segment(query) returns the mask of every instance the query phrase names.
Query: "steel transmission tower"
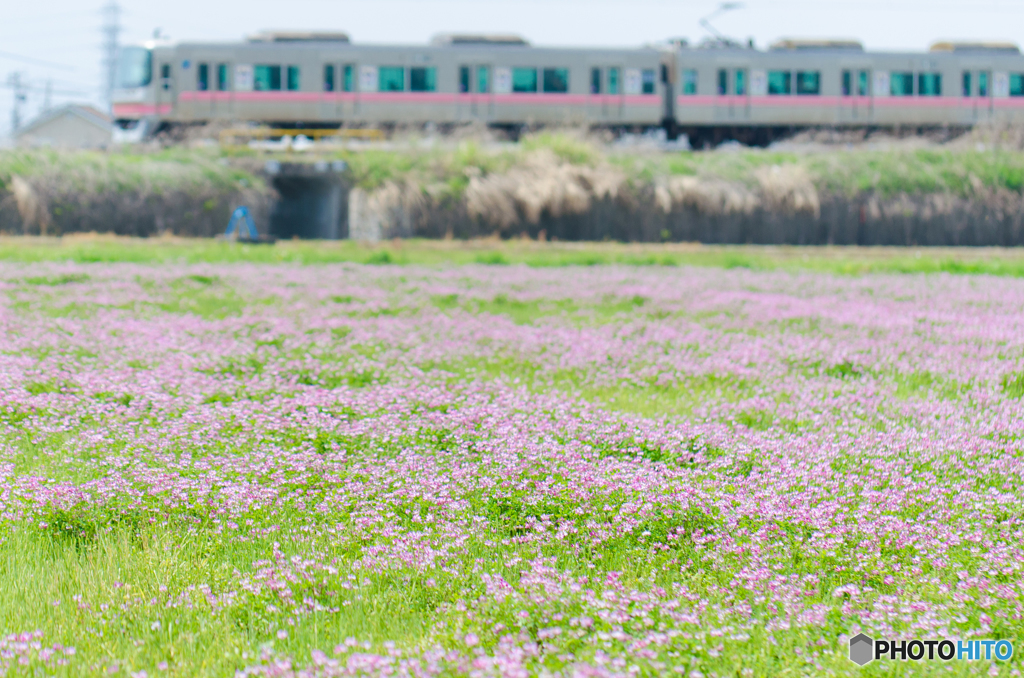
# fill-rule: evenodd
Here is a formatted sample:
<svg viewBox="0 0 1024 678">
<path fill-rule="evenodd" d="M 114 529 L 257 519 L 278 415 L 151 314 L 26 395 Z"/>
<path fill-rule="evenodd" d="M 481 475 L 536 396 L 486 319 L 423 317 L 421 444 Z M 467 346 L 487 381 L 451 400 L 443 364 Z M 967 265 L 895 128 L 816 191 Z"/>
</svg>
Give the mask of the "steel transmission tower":
<svg viewBox="0 0 1024 678">
<path fill-rule="evenodd" d="M 113 93 L 116 84 L 117 62 L 119 46 L 119 36 L 122 31 L 121 18 L 122 9 L 116 0 L 113 0 L 102 8 L 103 20 L 101 31 L 103 35 L 103 52 L 104 92 L 104 101 L 109 111 Z"/>
<path fill-rule="evenodd" d="M 11 117 L 11 133 L 17 132 L 21 125 L 21 106 L 27 101 L 27 85 L 22 80 L 22 74 L 18 72 L 14 72 L 9 74 L 7 82 L 7 86 L 13 90 L 13 103 Z"/>
</svg>

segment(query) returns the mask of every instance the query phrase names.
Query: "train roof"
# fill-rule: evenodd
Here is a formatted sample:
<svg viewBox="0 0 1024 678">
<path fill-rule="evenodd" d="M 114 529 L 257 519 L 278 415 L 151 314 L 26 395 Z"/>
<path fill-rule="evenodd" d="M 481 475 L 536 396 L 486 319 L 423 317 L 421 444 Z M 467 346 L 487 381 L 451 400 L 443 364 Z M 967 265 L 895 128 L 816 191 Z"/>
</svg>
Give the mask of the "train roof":
<svg viewBox="0 0 1024 678">
<path fill-rule="evenodd" d="M 647 53 L 664 52 L 663 48 L 651 45 L 643 45 L 632 47 L 621 46 L 541 45 L 537 46 L 518 36 L 445 35 L 436 37 L 428 43 L 386 43 L 352 42 L 347 36 L 332 39 L 309 37 L 304 33 L 295 38 L 289 33 L 271 33 L 267 32 L 247 37 L 243 42 L 194 42 L 190 41 L 174 42 L 166 41 L 159 44 L 149 42 L 144 45 L 147 49 L 161 48 L 172 49 L 178 48 L 216 50 L 249 49 L 274 46 L 283 48 L 316 50 L 325 48 L 354 49 L 371 52 L 385 50 L 409 50 L 428 52 L 451 50 L 527 49 L 531 52 L 577 52 L 584 51 L 596 54 Z"/>
<path fill-rule="evenodd" d="M 518 35 L 512 34 L 456 34 L 444 33 L 435 36 L 429 43 L 434 46 L 457 46 L 461 45 L 478 46 L 482 45 L 493 46 L 530 46 L 530 42 Z"/>
<path fill-rule="evenodd" d="M 311 42 L 351 43 L 348 33 L 342 32 L 318 31 L 263 31 L 247 37 L 247 42 L 260 43 L 265 43 L 269 42 L 276 43 Z"/>
<path fill-rule="evenodd" d="M 313 49 L 334 46 L 373 50 L 392 49 L 432 50 L 509 48 L 542 51 L 587 51 L 605 53 L 668 51 L 692 54 L 717 51 L 752 54 L 798 55 L 809 53 L 842 53 L 876 57 L 930 56 L 936 58 L 972 56 L 999 58 L 1020 57 L 1019 46 L 1011 42 L 940 41 L 933 43 L 927 51 L 866 50 L 859 40 L 844 38 L 784 38 L 771 43 L 767 49 L 758 49 L 752 42 L 742 43 L 730 40 L 706 40 L 695 46 L 682 38 L 671 39 L 659 44 L 649 44 L 632 47 L 618 46 L 547 45 L 535 46 L 521 36 L 513 34 L 444 33 L 435 36 L 426 44 L 353 43 L 347 33 L 339 31 L 298 31 L 268 30 L 248 36 L 241 42 L 173 42 L 166 39 L 146 41 L 143 46 L 148 49 L 176 47 L 226 49 L 247 45 L 254 47 L 272 44 Z"/>
<path fill-rule="evenodd" d="M 1014 55 L 1020 53 L 1019 47 L 1016 44 L 1008 42 L 968 42 L 940 41 L 931 45 L 929 51 L 935 53 L 966 53 L 1003 54 Z"/>
<path fill-rule="evenodd" d="M 783 38 L 769 45 L 769 51 L 830 51 L 865 52 L 863 45 L 860 41 L 850 39 L 825 39 L 813 38 L 807 39 Z"/>
</svg>

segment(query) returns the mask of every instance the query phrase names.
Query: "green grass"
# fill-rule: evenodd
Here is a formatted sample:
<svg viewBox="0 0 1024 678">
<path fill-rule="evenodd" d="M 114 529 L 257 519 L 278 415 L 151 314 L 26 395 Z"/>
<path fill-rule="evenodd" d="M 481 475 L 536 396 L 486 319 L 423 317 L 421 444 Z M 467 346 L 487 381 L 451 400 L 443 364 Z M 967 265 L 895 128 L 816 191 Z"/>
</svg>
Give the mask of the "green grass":
<svg viewBox="0 0 1024 678">
<path fill-rule="evenodd" d="M 187 192 L 231 191 L 248 188 L 264 190 L 264 183 L 259 176 L 236 165 L 224 162 L 217 151 L 177 148 L 141 154 L 130 150 L 106 152 L 86 151 L 62 151 L 42 149 L 0 151 L 0 189 L 8 188 L 14 176 L 59 182 L 63 191 L 73 190 L 88 193 L 106 193 L 145 192 L 160 193 L 180 191 Z"/>
<path fill-rule="evenodd" d="M 896 538 L 866 550 L 875 527 L 846 512 L 856 494 L 899 479 L 922 500 L 885 504 L 894 521 L 924 521 L 961 507 L 930 491 L 937 475 L 945 487 L 1011 496 L 1014 476 L 948 460 L 908 457 L 906 478 L 879 476 L 856 445 L 838 445 L 824 462 L 851 484 L 822 490 L 821 501 L 836 510 L 837 542 L 831 552 L 804 547 L 817 527 L 753 509 L 764 499 L 749 488 L 752 478 L 788 475 L 755 442 L 717 447 L 690 432 L 680 444 L 648 441 L 628 422 L 621 437 L 569 432 L 566 439 L 609 463 L 607 483 L 580 494 L 572 470 L 539 455 L 535 468 L 462 494 L 460 483 L 493 473 L 471 427 L 449 432 L 440 418 L 420 417 L 413 429 L 319 428 L 307 406 L 268 421 L 260 399 L 292 400 L 291 384 L 324 388 L 320 412 L 352 423 L 382 415 L 355 411 L 353 393 L 394 377 L 410 358 L 383 337 L 366 337 L 357 320 L 373 289 L 325 291 L 318 331 L 258 319 L 235 322 L 238 351 L 196 353 L 189 375 L 220 379 L 195 406 L 217 410 L 217 427 L 193 422 L 187 402 L 175 413 L 152 411 L 123 412 L 154 397 L 123 392 L 94 378 L 75 383 L 97 357 L 73 336 L 26 345 L 15 358 L 61 365 L 62 377 L 31 376 L 10 399 L 75 394 L 52 412 L 25 404 L 0 408 L 6 478 L 49 486 L 98 487 L 137 468 L 148 475 L 98 501 L 54 501 L 29 520 L 0 521 L 0 629 L 5 633 L 45 629 L 45 642 L 76 646 L 72 668 L 15 667 L 13 675 L 122 675 L 167 661 L 169 676 L 225 676 L 258 663 L 260 653 L 272 651 L 307 666 L 310 648 L 327 650 L 351 636 L 383 653 L 386 642 L 415 652 L 438 643 L 458 649 L 469 631 L 490 649 L 510 630 L 530 638 L 545 626 L 585 613 L 576 594 L 554 602 L 486 596 L 476 572 L 484 571 L 518 585 L 524 563 L 543 558 L 599 598 L 618 596 L 608 574 L 638 599 L 660 588 L 681 599 L 706 602 L 701 624 L 713 624 L 720 608 L 734 620 L 780 618 L 784 610 L 736 581 L 757 566 L 791 579 L 802 601 L 829 608 L 824 622 L 767 632 L 758 626 L 711 640 L 697 624 L 659 649 L 707 675 L 889 675 L 921 666 L 880 664 L 853 670 L 835 640 L 859 613 L 845 613 L 832 591 L 848 583 L 872 587 L 872 602 L 892 593 L 943 605 L 966 571 L 979 571 L 978 543 L 967 539 L 942 550 L 947 566 L 922 561 L 916 548 Z M 9 261 L 116 261 L 266 262 L 549 266 L 630 263 L 831 272 L 962 273 L 1000 263 L 1006 276 L 1024 263 L 1017 252 L 951 250 L 917 256 L 907 250 L 409 242 L 369 247 L 355 243 L 282 242 L 272 247 L 247 247 L 211 241 L 64 238 L 0 240 L 0 253 Z M 674 422 L 681 432 L 709 404 L 736 434 L 804 431 L 810 424 L 743 401 L 771 397 L 781 409 L 790 401 L 779 379 L 831 389 L 892 389 L 894 412 L 914 398 L 960 398 L 972 387 L 929 372 L 875 372 L 850 360 L 791 361 L 788 372 L 756 378 L 727 374 L 676 375 L 667 385 L 629 368 L 609 384 L 592 365 L 569 369 L 528 347 L 416 366 L 437 389 L 412 412 L 449 413 L 461 404 L 434 396 L 454 384 L 482 394 L 498 379 L 571 404 L 577 397 L 604 409 Z M 415 288 L 423 271 L 399 270 L 377 284 L 388 300 L 374 305 L 376 315 L 468 314 L 480 321 L 537 325 L 636 324 L 659 318 L 657 300 L 640 295 L 521 298 L 514 292 L 431 294 Z M 205 267 L 156 282 L 143 271 L 133 280 L 148 296 L 135 321 L 157 312 L 215 320 L 271 310 L 288 314 L 288 301 L 233 287 L 234 272 Z M 406 536 L 424 528 L 427 516 L 481 525 L 443 566 L 422 571 L 393 565 L 383 574 L 354 566 L 372 545 L 390 544 L 385 527 Z M 14 327 L 39 313 L 71 313 L 60 296 L 80 284 L 106 285 L 110 270 L 97 265 L 88 276 L 20 271 L 5 275 L 8 292 L 30 300 L 8 307 Z M 352 492 L 389 464 L 426 456 L 443 460 L 437 474 L 421 479 L 438 493 L 409 493 L 409 477 L 378 475 L 370 498 Z M 595 652 L 626 647 L 611 635 L 578 643 L 564 636 L 533 673 L 562 670 L 569 654 L 595 664 Z M 843 329 L 829 319 L 768 320 L 754 336 L 827 335 Z M 273 481 L 273 495 L 228 509 L 216 491 L 243 480 L 257 488 Z M 1019 503 L 1007 502 L 984 534 L 1012 544 L 1022 515 Z M 659 485 L 631 488 L 617 462 L 665 465 Z M 530 524 L 548 519 L 576 528 L 555 539 L 523 545 Z M 956 607 L 957 629 L 977 628 L 979 615 L 1002 609 L 969 599 Z M 166 473 L 196 490 L 184 498 L 147 490 Z M 1021 620 L 992 614 L 991 636 L 1020 638 Z M 732 320 L 721 308 L 684 317 L 710 331 Z M 1024 374 L 991 377 L 1010 399 L 1024 396 Z M 595 542 L 586 526 L 620 524 L 636 517 L 636 525 Z M 250 460 L 271 450 L 264 467 L 207 466 L 212 458 Z M 135 443 L 156 429 L 176 442 L 155 452 Z M 337 569 L 305 577 L 290 558 L 309 558 Z M 241 586 L 259 579 L 269 562 L 284 589 Z M 630 619 L 625 634 L 645 633 L 666 619 Z M 4 495 L 4 511 L 27 506 L 24 486 Z M 283 600 L 307 601 L 328 609 L 295 616 Z M 564 422 L 577 415 L 557 408 L 521 412 Z M 700 534 L 731 543 L 709 561 Z M 271 393 L 255 393 L 268 373 L 287 384 Z M 168 366 L 131 359 L 124 368 L 160 371 Z M 638 675 L 661 674 L 637 653 Z M 979 667 L 955 663 L 949 675 L 973 675 Z M 597 620 L 601 632 L 617 635 L 619 621 Z M 987 573 L 1012 589 L 1016 574 Z M 1003 446 L 992 451 L 993 460 L 1020 453 Z M 648 510 L 658 492 L 677 499 Z M 820 651 L 817 667 L 796 652 Z M 401 405 L 388 398 L 372 405 L 386 411 Z M 867 453 L 887 457 L 892 450 L 868 447 Z M 887 410 L 870 423 L 888 426 Z M 674 348 L 700 354 L 696 344 Z M 236 417 L 225 408 L 246 406 Z"/>
<path fill-rule="evenodd" d="M 6 629 L 47 628 L 49 643 L 56 639 L 78 648 L 78 672 L 90 665 L 109 669 L 115 656 L 123 668 L 152 667 L 165 660 L 172 666 L 173 675 L 227 676 L 256 662 L 254 650 L 280 629 L 288 629 L 288 638 L 275 640 L 275 649 L 305 657 L 308 648 L 328 647 L 349 636 L 381 642 L 390 639 L 414 646 L 432 625 L 439 592 L 395 577 L 377 577 L 354 591 L 342 587 L 346 580 L 296 586 L 294 592 L 339 606 L 340 613 L 313 613 L 294 626 L 287 622 L 291 615 L 284 609 L 277 615 L 266 613 L 268 601 L 254 595 L 250 609 L 234 607 L 223 613 L 193 586 L 208 585 L 214 594 L 222 593 L 240 575 L 253 574 L 253 562 L 273 559 L 273 549 L 266 540 L 235 542 L 217 537 L 206 528 L 198 529 L 182 518 L 151 525 L 144 515 L 134 524 L 121 520 L 83 523 L 81 517 L 53 515 L 47 527 L 34 532 L 13 532 L 0 545 L 0 627 Z M 189 603 L 142 616 L 133 612 L 153 599 Z M 354 552 L 334 547 L 332 555 L 341 560 L 353 560 Z"/>
<path fill-rule="evenodd" d="M 649 183 L 664 176 L 689 175 L 757 186 L 757 170 L 772 165 L 796 165 L 803 168 L 818 190 L 849 196 L 868 193 L 888 198 L 901 194 L 913 195 L 939 193 L 969 198 L 985 191 L 1001 190 L 1019 194 L 1024 190 L 1024 154 L 1018 151 L 947 148 L 876 150 L 868 148 L 838 149 L 826 152 L 796 153 L 746 148 L 731 152 L 640 153 L 609 148 L 570 134 L 547 132 L 526 136 L 518 145 L 485 146 L 473 140 L 427 147 L 411 144 L 403 148 L 326 151 L 302 156 L 268 154 L 247 149 L 233 150 L 175 148 L 146 153 L 128 148 L 106 153 L 88 151 L 22 150 L 0 151 L 0 190 L 8 187 L 13 176 L 58 179 L 64 188 L 88 192 L 106 192 L 229 191 L 247 188 L 263 191 L 266 187 L 258 171 L 264 161 L 275 156 L 290 162 L 311 162 L 324 159 L 346 161 L 354 184 L 370 191 L 388 182 L 402 182 L 428 190 L 434 197 L 460 199 L 472 176 L 504 173 L 538 151 L 549 152 L 565 163 L 593 166 L 608 164 L 622 171 L 630 185 Z M 74 209 L 72 204 L 57 209 Z"/>
<path fill-rule="evenodd" d="M 850 195 L 863 192 L 875 192 L 886 198 L 900 194 L 947 193 L 961 197 L 970 197 L 980 189 L 1001 189 L 1019 193 L 1024 187 L 1024 153 L 1005 151 L 955 151 L 943 149 L 928 150 L 872 152 L 866 151 L 810 155 L 804 162 L 820 188 Z"/>
<path fill-rule="evenodd" d="M 459 242 L 412 240 L 375 244 L 346 241 L 285 241 L 270 245 L 250 246 L 215 240 L 193 239 L 139 239 L 104 237 L 71 236 L 60 239 L 32 238 L 0 238 L 0 261 L 29 263 L 47 261 L 161 263 L 233 263 L 237 262 L 318 264 L 357 263 L 377 265 L 420 265 L 434 267 L 469 265 L 524 265 L 536 268 L 570 266 L 618 265 L 651 266 L 694 266 L 731 269 L 814 271 L 842 275 L 862 275 L 876 273 L 913 274 L 978 274 L 1015 277 L 1024 277 L 1024 251 L 1015 249 L 936 248 L 932 249 L 833 247 L 705 246 L 681 244 L 555 243 L 481 240 Z M 30 285 L 59 286 L 85 281 L 78 275 L 30 276 L 23 281 Z M 216 288 L 215 280 L 191 280 L 196 287 Z"/>
</svg>

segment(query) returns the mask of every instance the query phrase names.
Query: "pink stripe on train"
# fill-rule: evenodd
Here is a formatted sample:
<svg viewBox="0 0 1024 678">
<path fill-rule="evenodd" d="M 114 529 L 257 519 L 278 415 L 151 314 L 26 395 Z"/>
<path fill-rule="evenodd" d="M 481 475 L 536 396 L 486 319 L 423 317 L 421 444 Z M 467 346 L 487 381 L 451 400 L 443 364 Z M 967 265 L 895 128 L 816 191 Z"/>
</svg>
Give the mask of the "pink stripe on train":
<svg viewBox="0 0 1024 678">
<path fill-rule="evenodd" d="M 661 98 L 657 95 L 620 96 L 616 95 L 586 95 L 543 93 L 479 94 L 464 94 L 429 92 L 295 92 L 269 91 L 226 92 L 186 91 L 178 94 L 179 102 L 229 102 L 304 103 L 332 103 L 357 101 L 369 104 L 414 104 L 492 103 L 502 105 L 561 105 L 565 106 L 600 105 L 660 106 Z"/>
<path fill-rule="evenodd" d="M 130 119 L 156 115 L 166 115 L 170 113 L 172 109 L 171 104 L 154 105 L 156 104 L 118 104 L 116 103 L 111 106 L 114 118 Z"/>
<path fill-rule="evenodd" d="M 921 96 L 850 97 L 805 95 L 769 95 L 752 97 L 728 95 L 719 96 L 699 95 L 679 95 L 676 102 L 680 106 L 727 106 L 740 107 L 744 106 L 775 107 L 849 107 L 865 108 L 873 106 L 880 108 L 936 108 L 959 109 L 988 108 L 990 103 L 994 108 L 1015 108 L 1024 107 L 1024 97 L 994 99 L 970 98 L 951 96 L 943 97 Z"/>
</svg>

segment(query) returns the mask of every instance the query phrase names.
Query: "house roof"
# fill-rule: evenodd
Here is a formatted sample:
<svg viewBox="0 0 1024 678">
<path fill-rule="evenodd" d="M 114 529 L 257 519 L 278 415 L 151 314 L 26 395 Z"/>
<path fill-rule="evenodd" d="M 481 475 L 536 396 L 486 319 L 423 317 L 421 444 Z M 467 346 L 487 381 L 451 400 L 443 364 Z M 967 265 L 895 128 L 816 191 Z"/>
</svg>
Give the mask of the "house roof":
<svg viewBox="0 0 1024 678">
<path fill-rule="evenodd" d="M 49 122 L 69 114 L 76 116 L 97 127 L 106 130 L 110 130 L 112 121 L 108 115 L 90 105 L 69 104 L 45 111 L 14 133 L 14 137 L 20 137 L 37 130 Z"/>
</svg>

